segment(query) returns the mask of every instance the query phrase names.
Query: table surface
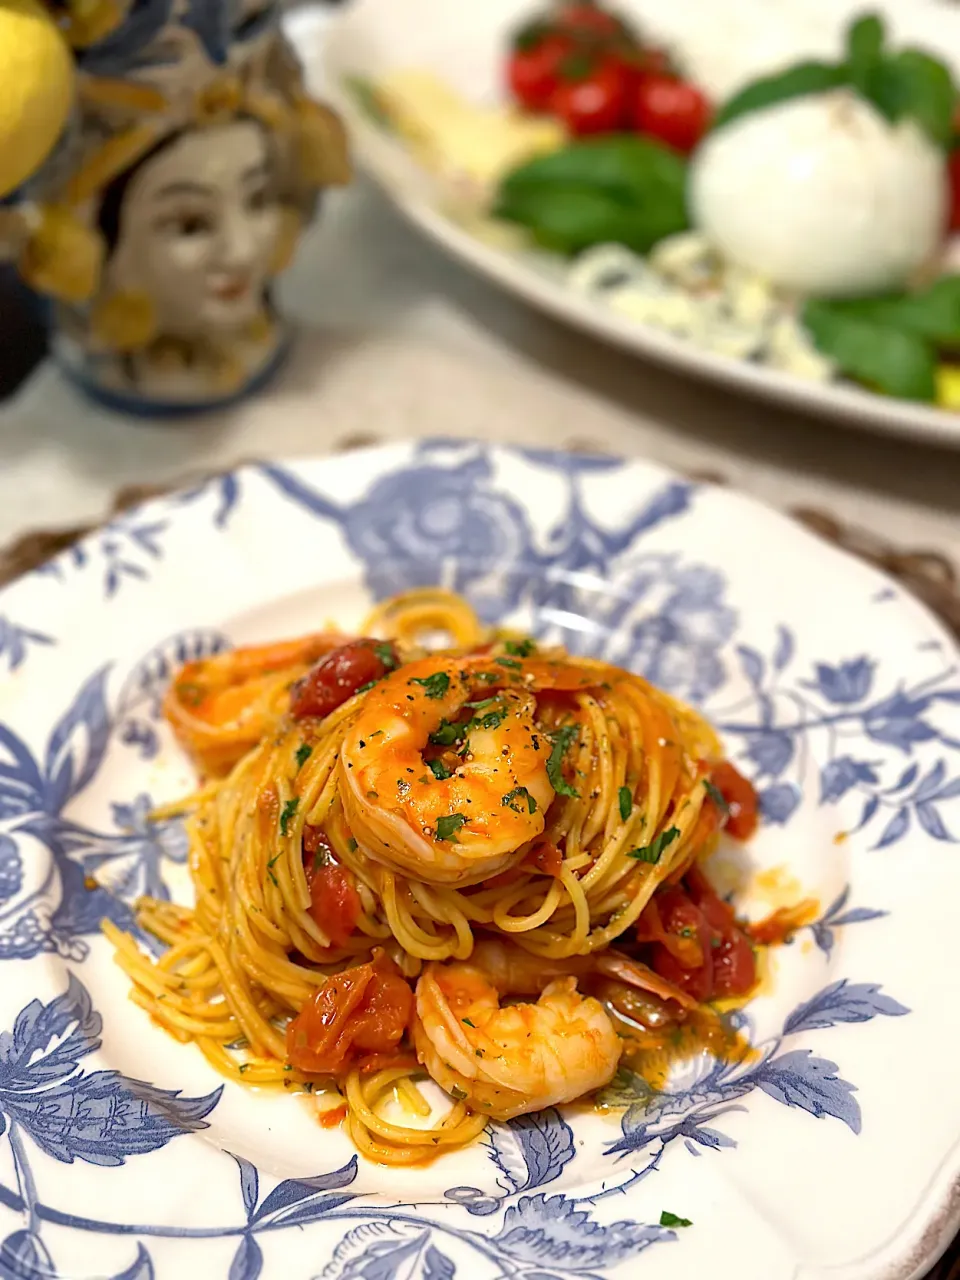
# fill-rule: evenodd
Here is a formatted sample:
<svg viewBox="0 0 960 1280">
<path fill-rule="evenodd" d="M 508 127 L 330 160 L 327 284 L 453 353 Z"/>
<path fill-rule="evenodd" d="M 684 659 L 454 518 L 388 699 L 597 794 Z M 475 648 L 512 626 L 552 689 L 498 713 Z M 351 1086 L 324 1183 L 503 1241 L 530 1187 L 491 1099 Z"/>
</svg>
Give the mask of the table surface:
<svg viewBox="0 0 960 1280">
<path fill-rule="evenodd" d="M 166 480 L 185 472 L 261 455 L 293 456 L 325 452 L 357 436 L 381 439 L 449 433 L 556 445 L 591 444 L 657 460 L 685 471 L 713 471 L 778 506 L 813 503 L 908 546 L 937 548 L 960 560 L 960 453 L 901 441 L 788 412 L 658 369 L 545 318 L 449 260 L 399 218 L 371 185 L 361 180 L 346 192 L 332 194 L 281 289 L 281 300 L 305 328 L 297 351 L 271 391 L 228 412 L 152 425 L 109 413 L 81 400 L 51 364 L 44 364 L 0 410 L 0 543 L 31 528 L 96 519 L 121 484 Z"/>
</svg>

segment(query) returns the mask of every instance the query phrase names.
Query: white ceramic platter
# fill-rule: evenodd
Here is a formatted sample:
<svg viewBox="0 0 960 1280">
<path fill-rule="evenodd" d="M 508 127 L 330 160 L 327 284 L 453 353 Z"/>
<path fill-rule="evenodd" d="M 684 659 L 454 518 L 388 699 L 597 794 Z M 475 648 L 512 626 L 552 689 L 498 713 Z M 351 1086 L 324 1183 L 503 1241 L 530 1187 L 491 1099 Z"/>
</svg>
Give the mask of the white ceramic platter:
<svg viewBox="0 0 960 1280">
<path fill-rule="evenodd" d="M 753 501 L 632 462 L 436 441 L 295 464 L 252 467 L 132 512 L 0 595 L 0 1272 L 3 1276 L 325 1280 L 685 1280 L 705 1273 L 717 1280 L 908 1280 L 930 1262 L 958 1224 L 960 1007 L 952 945 L 960 886 L 960 682 L 956 652 L 926 611 L 886 580 Z M 435 581 L 461 589 L 483 612 L 636 668 L 706 710 L 759 790 L 766 821 L 749 849 L 744 909 L 763 914 L 773 885 L 783 898 L 817 897 L 820 918 L 775 955 L 769 980 L 744 1017 L 757 1054 L 735 1067 L 702 1057 L 672 1071 L 665 1093 L 632 1095 L 621 1112 L 553 1111 L 490 1128 L 486 1140 L 423 1169 L 394 1172 L 358 1160 L 342 1132 L 320 1130 L 304 1099 L 224 1085 L 194 1047 L 176 1044 L 127 999 L 127 985 L 97 927 L 105 914 L 122 923 L 141 892 L 188 894 L 181 828 L 149 819 L 152 805 L 185 793 L 192 775 L 159 717 L 159 700 L 172 669 L 188 655 L 313 629 L 332 618 L 354 627 L 376 596 Z M 694 1223 L 678 1231 L 659 1225 L 664 1210 Z"/>
<path fill-rule="evenodd" d="M 317 87 L 334 98 L 349 123 L 358 160 L 376 179 L 396 206 L 442 248 L 505 288 L 557 317 L 647 358 L 685 372 L 820 415 L 831 416 L 865 427 L 960 447 L 960 416 L 930 406 L 878 396 L 850 385 L 812 383 L 788 374 L 710 352 L 620 315 L 567 286 L 561 270 L 543 255 L 510 251 L 485 243 L 448 214 L 449 194 L 396 141 L 369 121 L 343 86 L 354 76 L 375 80 L 391 70 L 418 68 L 434 71 L 476 102 L 494 102 L 502 97 L 501 76 L 509 32 L 536 8 L 536 0 L 485 0 L 481 3 L 455 3 L 445 0 L 355 0 L 321 37 L 317 21 L 308 13 L 289 15 L 290 29 Z M 718 101 L 756 75 L 806 56 L 837 56 L 848 20 L 866 8 L 886 15 L 893 40 L 917 43 L 938 53 L 960 75 L 960 9 L 941 0 L 878 0 L 868 6 L 861 0 L 723 0 L 623 0 L 618 5 L 658 41 L 677 52 L 688 73 Z"/>
</svg>

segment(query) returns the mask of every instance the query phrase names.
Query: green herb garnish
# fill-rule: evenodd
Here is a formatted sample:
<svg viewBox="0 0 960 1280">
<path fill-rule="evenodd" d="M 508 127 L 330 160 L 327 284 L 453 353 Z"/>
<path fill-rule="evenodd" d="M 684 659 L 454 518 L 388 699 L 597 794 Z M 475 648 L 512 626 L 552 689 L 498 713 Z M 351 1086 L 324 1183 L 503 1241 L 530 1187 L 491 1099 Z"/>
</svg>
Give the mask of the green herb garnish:
<svg viewBox="0 0 960 1280">
<path fill-rule="evenodd" d="M 445 696 L 448 691 L 450 683 L 450 676 L 443 672 L 436 672 L 430 676 L 421 678 L 417 677 L 409 679 L 408 684 L 417 684 L 423 687 L 428 698 L 433 699 L 439 699 Z"/>
<path fill-rule="evenodd" d="M 464 1018 L 460 1021 L 465 1025 L 475 1030 L 475 1025 L 469 1018 Z"/>
<path fill-rule="evenodd" d="M 720 811 L 724 814 L 729 814 L 730 810 L 729 805 L 723 794 L 710 779 L 704 779 L 704 786 L 707 794 Z"/>
<path fill-rule="evenodd" d="M 530 794 L 526 787 L 521 786 L 514 789 L 503 796 L 501 801 L 502 805 L 510 808 L 517 813 L 522 813 L 521 801 L 525 801 L 530 815 L 537 811 L 537 800 Z"/>
<path fill-rule="evenodd" d="M 673 826 L 658 834 L 650 844 L 628 851 L 627 856 L 637 860 L 653 864 L 658 863 L 663 852 L 680 834 L 678 827 Z"/>
<path fill-rule="evenodd" d="M 659 1226 L 670 1228 L 687 1227 L 694 1225 L 691 1220 L 676 1215 L 668 1211 L 662 1211 Z"/>
<path fill-rule="evenodd" d="M 454 813 L 438 818 L 436 826 L 436 840 L 458 843 L 456 834 L 468 820 L 465 814 Z"/>
<path fill-rule="evenodd" d="M 397 665 L 396 657 L 392 645 L 387 642 L 382 642 L 374 646 L 373 652 L 383 665 L 387 672 L 393 671 Z"/>
<path fill-rule="evenodd" d="M 936 351 L 928 340 L 901 324 L 867 314 L 858 314 L 854 308 L 843 303 L 809 299 L 802 308 L 801 318 L 817 349 L 834 361 L 840 371 L 876 390 L 901 399 L 930 402 L 936 399 Z"/>
<path fill-rule="evenodd" d="M 176 690 L 179 697 L 190 706 L 198 706 L 204 699 L 206 695 L 203 687 L 195 683 L 184 681 L 176 684 Z"/>
<path fill-rule="evenodd" d="M 450 1091 L 451 1095 L 456 1101 L 461 1101 L 467 1098 L 467 1092 L 458 1085 L 454 1085 Z"/>
<path fill-rule="evenodd" d="M 619 810 L 622 820 L 626 822 L 629 818 L 633 807 L 633 795 L 631 789 L 626 786 L 622 786 L 619 790 Z"/>
<path fill-rule="evenodd" d="M 298 749 L 295 755 L 295 758 L 298 770 L 302 768 L 306 761 L 311 756 L 313 749 L 311 745 L 303 744 Z"/>
<path fill-rule="evenodd" d="M 285 803 L 281 812 L 280 819 L 280 830 L 282 836 L 286 836 L 288 832 L 289 823 L 296 813 L 299 805 L 299 799 L 295 797 Z"/>
<path fill-rule="evenodd" d="M 452 776 L 451 772 L 446 766 L 441 758 L 437 758 L 427 762 L 428 766 L 437 780 L 446 780 Z"/>
<path fill-rule="evenodd" d="M 518 661 L 512 658 L 497 657 L 495 660 L 498 665 L 509 669 L 518 670 L 522 670 L 522 664 Z"/>
<path fill-rule="evenodd" d="M 377 680 L 372 680 L 357 688 L 354 694 L 361 694 L 373 688 L 378 682 Z"/>
<path fill-rule="evenodd" d="M 501 724 L 508 714 L 504 708 L 500 710 L 492 711 L 481 717 L 476 717 L 467 728 L 495 729 Z"/>
<path fill-rule="evenodd" d="M 520 658 L 526 658 L 535 650 L 536 646 L 535 642 L 531 638 L 527 638 L 521 641 L 515 641 L 507 640 L 504 644 L 506 651 L 510 654 Z"/>
<path fill-rule="evenodd" d="M 576 740 L 579 734 L 579 727 L 575 725 L 566 725 L 548 736 L 552 744 L 552 751 L 547 763 L 548 778 L 556 794 L 578 798 L 579 794 L 563 777 L 561 769 L 563 758 L 569 748 Z"/>
<path fill-rule="evenodd" d="M 443 719 L 438 727 L 429 737 L 429 741 L 434 745 L 451 746 L 461 739 L 465 731 L 465 726 Z"/>
<path fill-rule="evenodd" d="M 347 846 L 350 852 L 355 852 L 358 847 L 357 841 L 352 837 L 347 841 Z"/>
</svg>

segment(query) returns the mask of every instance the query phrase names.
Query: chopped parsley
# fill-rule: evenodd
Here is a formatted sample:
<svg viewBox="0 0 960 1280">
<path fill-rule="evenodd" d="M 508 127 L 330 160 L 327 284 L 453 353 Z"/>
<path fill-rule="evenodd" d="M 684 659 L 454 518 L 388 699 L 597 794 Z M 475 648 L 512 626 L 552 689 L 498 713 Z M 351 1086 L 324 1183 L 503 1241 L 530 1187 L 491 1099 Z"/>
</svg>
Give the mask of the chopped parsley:
<svg viewBox="0 0 960 1280">
<path fill-rule="evenodd" d="M 662 1211 L 660 1219 L 659 1225 L 667 1228 L 688 1227 L 693 1225 L 692 1221 L 686 1218 L 680 1217 L 668 1211 Z"/>
<path fill-rule="evenodd" d="M 357 841 L 352 837 L 347 841 L 347 846 L 350 852 L 355 852 L 358 847 Z"/>
<path fill-rule="evenodd" d="M 459 813 L 455 813 L 439 817 L 436 826 L 436 840 L 449 841 L 457 844 L 457 833 L 467 821 L 466 815 Z"/>
<path fill-rule="evenodd" d="M 288 832 L 289 823 L 296 813 L 299 805 L 299 799 L 295 797 L 285 803 L 280 815 L 280 827 L 281 835 L 286 836 Z"/>
<path fill-rule="evenodd" d="M 518 802 L 525 800 L 529 814 L 536 813 L 537 805 L 536 799 L 529 792 L 526 787 L 521 786 L 514 789 L 503 796 L 501 801 L 502 805 L 510 808 L 517 813 L 522 813 L 522 808 Z"/>
<path fill-rule="evenodd" d="M 438 672 L 424 678 L 416 677 L 408 681 L 409 684 L 417 684 L 423 687 L 427 697 L 431 699 L 440 699 L 447 694 L 450 683 L 450 676 L 443 672 Z"/>
<path fill-rule="evenodd" d="M 372 680 L 357 688 L 355 692 L 356 695 L 366 692 L 373 688 L 378 683 L 376 680 Z"/>
<path fill-rule="evenodd" d="M 484 683 L 489 684 L 496 682 L 501 678 L 500 673 L 493 671 L 480 671 L 473 673 L 473 678 Z M 462 673 L 467 679 L 469 673 Z"/>
<path fill-rule="evenodd" d="M 298 770 L 302 768 L 306 761 L 311 756 L 313 749 L 311 745 L 303 744 L 297 750 L 295 757 Z"/>
<path fill-rule="evenodd" d="M 468 1018 L 464 1018 L 460 1021 L 465 1025 L 475 1030 L 475 1024 Z"/>
<path fill-rule="evenodd" d="M 518 670 L 522 670 L 522 664 L 518 661 L 512 658 L 499 657 L 495 660 L 498 665 L 509 669 Z"/>
<path fill-rule="evenodd" d="M 452 776 L 451 772 L 446 766 L 441 758 L 437 758 L 427 762 L 428 766 L 437 780 L 446 780 Z"/>
<path fill-rule="evenodd" d="M 453 1085 L 450 1091 L 451 1095 L 456 1101 L 461 1101 L 467 1098 L 467 1092 L 458 1085 Z"/>
<path fill-rule="evenodd" d="M 469 727 L 473 728 L 490 729 L 494 729 L 498 727 L 506 717 L 507 713 L 505 709 L 500 709 L 488 713 L 471 721 Z"/>
<path fill-rule="evenodd" d="M 429 735 L 429 740 L 432 744 L 442 746 L 452 746 L 462 737 L 465 731 L 465 726 L 443 719 L 437 729 Z"/>
<path fill-rule="evenodd" d="M 628 851 L 627 856 L 644 862 L 654 864 L 658 863 L 663 852 L 680 834 L 678 827 L 673 826 L 658 834 L 650 844 Z"/>
<path fill-rule="evenodd" d="M 547 771 L 550 782 L 556 794 L 578 798 L 579 794 L 563 777 L 561 769 L 563 758 L 569 748 L 576 740 L 579 734 L 579 728 L 575 725 L 567 725 L 548 735 L 553 745 L 552 751 L 547 763 Z"/>
<path fill-rule="evenodd" d="M 729 815 L 730 809 L 728 802 L 722 793 L 711 780 L 705 779 L 703 784 L 708 795 L 721 812 L 722 814 Z"/>
<path fill-rule="evenodd" d="M 240 1073 L 244 1073 L 253 1064 L 247 1063 L 242 1063 L 244 1064 L 239 1064 L 238 1069 Z"/>
<path fill-rule="evenodd" d="M 476 710 L 480 710 L 498 703 L 501 699 L 501 695 L 493 695 L 493 696 L 480 700 L 466 703 L 465 705 L 470 708 Z"/>
<path fill-rule="evenodd" d="M 397 667 L 397 662 L 392 645 L 386 642 L 375 644 L 373 651 L 375 655 L 380 661 L 387 672 L 393 671 Z"/>
<path fill-rule="evenodd" d="M 629 818 L 633 807 L 633 796 L 630 788 L 626 786 L 622 786 L 619 790 L 619 810 L 622 820 L 626 822 Z"/>
<path fill-rule="evenodd" d="M 532 639 L 526 638 L 521 641 L 515 641 L 507 640 L 504 645 L 508 653 L 517 657 L 524 658 L 529 656 L 535 650 L 536 644 Z"/>
<path fill-rule="evenodd" d="M 313 854 L 312 867 L 314 873 L 329 863 L 330 859 L 328 851 L 322 846 L 319 846 Z"/>
</svg>

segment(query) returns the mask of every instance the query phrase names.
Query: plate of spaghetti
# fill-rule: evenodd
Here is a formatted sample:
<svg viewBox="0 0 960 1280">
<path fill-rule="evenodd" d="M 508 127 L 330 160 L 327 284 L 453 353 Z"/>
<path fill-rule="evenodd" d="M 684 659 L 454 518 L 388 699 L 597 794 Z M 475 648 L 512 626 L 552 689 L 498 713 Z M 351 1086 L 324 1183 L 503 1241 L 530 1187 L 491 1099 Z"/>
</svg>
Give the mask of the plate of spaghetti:
<svg viewBox="0 0 960 1280">
<path fill-rule="evenodd" d="M 0 1080 L 0 1256 L 5 1275 L 325 1277 L 329 1280 L 452 1280 L 458 1271 L 528 1280 L 604 1280 L 644 1269 L 654 1280 L 687 1277 L 705 1265 L 724 1278 L 919 1276 L 954 1231 L 960 1107 L 950 1083 L 959 1030 L 952 974 L 925 940 L 947 936 L 960 875 L 952 848 L 960 828 L 960 686 L 956 649 L 924 610 L 888 581 L 749 500 L 624 460 L 438 440 L 295 464 L 257 464 L 135 511 L 3 594 L 0 614 Z"/>
</svg>

